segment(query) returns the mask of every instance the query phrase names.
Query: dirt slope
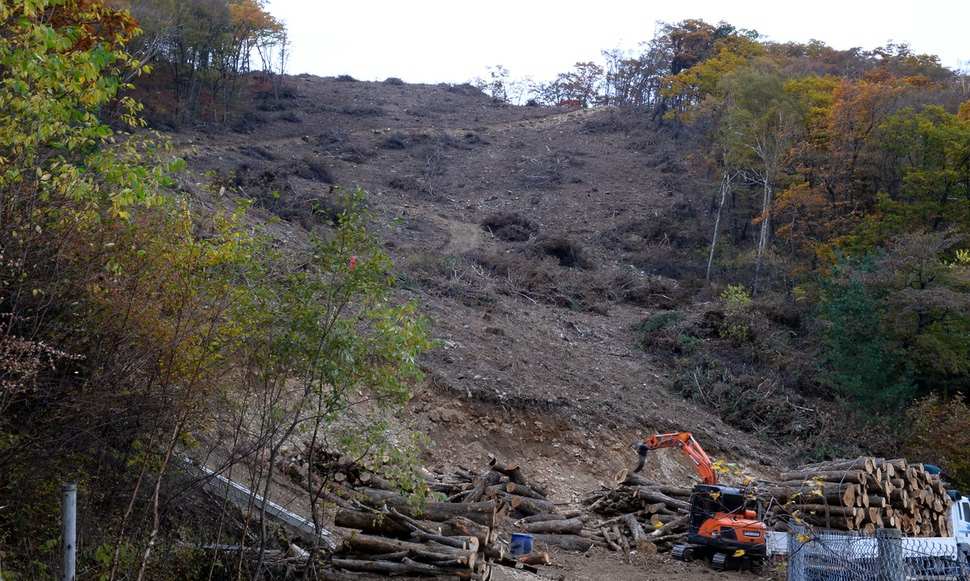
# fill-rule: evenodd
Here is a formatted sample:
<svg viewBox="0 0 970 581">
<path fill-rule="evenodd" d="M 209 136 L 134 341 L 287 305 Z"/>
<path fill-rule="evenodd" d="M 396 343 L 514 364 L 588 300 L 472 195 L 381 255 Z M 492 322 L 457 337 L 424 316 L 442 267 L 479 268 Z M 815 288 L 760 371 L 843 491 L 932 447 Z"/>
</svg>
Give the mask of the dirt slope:
<svg viewBox="0 0 970 581">
<path fill-rule="evenodd" d="M 679 282 L 677 277 L 701 264 L 681 242 L 681 225 L 695 211 L 676 190 L 677 163 L 652 131 L 634 116 L 607 110 L 576 111 L 496 104 L 470 87 L 348 82 L 305 76 L 289 79 L 293 94 L 281 100 L 255 98 L 255 111 L 238 124 L 237 131 L 185 132 L 171 136 L 188 159 L 194 177 L 185 185 L 207 204 L 228 204 L 234 195 L 252 198 L 281 242 L 296 244 L 322 223 L 337 201 L 334 186 L 366 188 L 377 231 L 400 269 L 400 299 L 419 301 L 441 346 L 425 359 L 428 378 L 411 405 L 414 422 L 432 436 L 427 460 L 431 466 L 479 465 L 489 451 L 526 464 L 566 503 L 634 461 L 629 446 L 638 435 L 659 431 L 692 430 L 712 454 L 762 473 L 774 445 L 728 427 L 717 417 L 671 393 L 665 361 L 638 348 L 632 327 L 653 311 L 693 297 L 694 291 Z M 572 579 L 633 579 L 643 569 L 625 564 L 605 578 L 583 558 L 563 558 Z M 647 467 L 656 475 L 677 482 L 689 482 L 693 473 L 676 454 L 658 454 Z M 708 578 L 701 570 L 655 564 L 653 578 Z"/>
</svg>

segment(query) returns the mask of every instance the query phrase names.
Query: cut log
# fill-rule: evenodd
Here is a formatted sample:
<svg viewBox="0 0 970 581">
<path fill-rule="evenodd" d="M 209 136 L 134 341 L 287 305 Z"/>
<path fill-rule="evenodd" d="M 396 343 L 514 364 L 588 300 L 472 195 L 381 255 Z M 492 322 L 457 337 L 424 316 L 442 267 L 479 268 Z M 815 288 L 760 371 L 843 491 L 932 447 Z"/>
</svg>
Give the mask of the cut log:
<svg viewBox="0 0 970 581">
<path fill-rule="evenodd" d="M 861 470 L 867 472 L 874 472 L 875 468 L 875 459 L 871 457 L 860 457 L 860 458 L 849 460 L 834 460 L 802 465 L 799 468 L 800 471 L 809 470 Z"/>
<path fill-rule="evenodd" d="M 760 496 L 775 499 L 783 503 L 789 500 L 794 500 L 800 502 L 812 501 L 823 498 L 831 504 L 839 504 L 845 506 L 854 506 L 860 487 L 855 484 L 839 484 L 827 483 L 820 485 L 805 486 L 797 485 L 777 485 L 760 488 L 758 492 Z"/>
<path fill-rule="evenodd" d="M 651 545 L 655 554 L 656 549 L 656 545 L 650 542 L 640 523 L 633 514 L 623 515 L 622 520 L 627 528 L 630 532 L 633 543 L 638 552 L 652 554 L 649 547 L 644 546 Z"/>
<path fill-rule="evenodd" d="M 447 536 L 468 536 L 477 538 L 481 546 L 489 545 L 494 541 L 495 533 L 489 526 L 481 524 L 463 517 L 454 517 L 445 521 L 431 523 L 439 534 Z"/>
<path fill-rule="evenodd" d="M 652 503 L 662 503 L 671 508 L 689 510 L 690 504 L 685 501 L 673 498 L 655 489 L 642 486 L 635 487 L 637 497 Z"/>
<path fill-rule="evenodd" d="M 529 565 L 545 565 L 543 566 L 551 565 L 552 561 L 548 552 L 534 552 L 530 554 L 521 556 L 516 559 L 517 562 Z"/>
<path fill-rule="evenodd" d="M 535 498 L 509 494 L 506 498 L 509 498 L 512 510 L 527 515 L 533 515 L 552 512 L 556 510 L 555 504 L 549 501 Z"/>
<path fill-rule="evenodd" d="M 798 511 L 807 514 L 815 514 L 823 516 L 827 514 L 835 516 L 855 518 L 857 508 L 852 507 L 830 506 L 815 504 L 804 504 L 798 505 L 784 506 L 790 512 Z"/>
<path fill-rule="evenodd" d="M 439 563 L 446 560 L 456 566 L 460 565 L 472 569 L 476 560 L 477 550 L 477 543 L 474 551 L 457 549 L 453 547 L 418 543 L 363 534 L 354 534 L 344 539 L 344 545 L 352 552 L 376 555 L 395 553 L 401 551 L 406 551 L 417 560 Z"/>
<path fill-rule="evenodd" d="M 600 534 L 605 540 L 610 549 L 616 552 L 622 552 L 621 548 L 617 542 L 605 526 L 600 529 Z"/>
<path fill-rule="evenodd" d="M 372 561 L 366 560 L 334 558 L 331 564 L 337 568 L 349 571 L 377 573 L 387 575 L 418 575 L 439 576 L 448 574 L 449 570 L 444 567 L 416 562 L 406 558 L 401 562 L 383 561 Z"/>
<path fill-rule="evenodd" d="M 577 535 L 535 534 L 533 540 L 544 544 L 558 547 L 564 550 L 583 552 L 588 551 L 593 545 L 593 540 Z"/>
<path fill-rule="evenodd" d="M 533 498 L 541 500 L 545 500 L 545 496 L 532 489 L 531 487 L 521 484 L 513 482 L 509 482 L 504 485 L 505 491 L 511 494 Z"/>
<path fill-rule="evenodd" d="M 659 537 L 678 528 L 686 526 L 689 516 L 684 516 L 673 520 L 661 526 L 650 533 L 650 537 Z"/>
<path fill-rule="evenodd" d="M 364 532 L 389 536 L 398 536 L 405 537 L 411 534 L 411 528 L 383 514 L 343 509 L 338 509 L 334 517 L 334 524 L 339 527 L 360 530 Z"/>
<path fill-rule="evenodd" d="M 537 514 L 528 516 L 516 521 L 516 524 L 521 524 L 559 520 L 566 520 L 568 517 L 560 513 L 539 513 Z"/>
<path fill-rule="evenodd" d="M 484 497 L 485 493 L 489 487 L 499 484 L 503 476 L 501 473 L 492 470 L 488 470 L 476 478 L 474 485 L 470 492 L 464 496 L 462 502 L 469 503 L 478 502 Z"/>
<path fill-rule="evenodd" d="M 414 507 L 407 498 L 395 493 L 381 490 L 362 487 L 354 491 L 368 504 L 378 508 L 385 505 L 392 507 L 404 514 L 413 518 L 435 521 L 445 521 L 455 517 L 463 517 L 484 525 L 492 525 L 499 505 L 496 501 L 492 500 L 473 503 L 466 503 L 428 502 L 419 507 Z"/>
<path fill-rule="evenodd" d="M 779 479 L 784 482 L 795 481 L 799 481 L 813 483 L 818 481 L 840 483 L 852 483 L 863 484 L 867 482 L 867 477 L 871 475 L 868 472 L 860 470 L 838 471 L 805 471 L 782 472 Z"/>
<path fill-rule="evenodd" d="M 626 536 L 622 533 L 617 525 L 614 525 L 611 529 L 612 534 L 618 541 L 623 551 L 624 557 L 629 563 L 631 548 Z"/>
<path fill-rule="evenodd" d="M 520 528 L 525 531 L 531 533 L 560 534 L 579 534 L 583 527 L 583 522 L 578 518 L 572 519 L 544 521 L 529 523 L 523 523 Z"/>
</svg>

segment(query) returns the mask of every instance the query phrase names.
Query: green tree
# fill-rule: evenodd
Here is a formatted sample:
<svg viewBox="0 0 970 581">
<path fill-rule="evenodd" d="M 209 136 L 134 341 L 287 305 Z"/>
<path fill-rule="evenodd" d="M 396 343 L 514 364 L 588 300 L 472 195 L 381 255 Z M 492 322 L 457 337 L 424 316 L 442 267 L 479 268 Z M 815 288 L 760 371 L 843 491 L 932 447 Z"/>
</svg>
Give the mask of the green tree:
<svg viewBox="0 0 970 581">
<path fill-rule="evenodd" d="M 864 261 L 856 263 L 844 262 L 836 267 L 822 285 L 822 298 L 818 308 L 819 319 L 825 323 L 822 346 L 823 381 L 837 393 L 858 403 L 875 406 L 883 411 L 890 410 L 910 397 L 914 390 L 909 369 L 904 360 L 898 357 L 891 340 L 884 328 L 885 309 L 880 294 L 866 285 L 864 278 L 873 268 L 871 262 Z"/>
</svg>

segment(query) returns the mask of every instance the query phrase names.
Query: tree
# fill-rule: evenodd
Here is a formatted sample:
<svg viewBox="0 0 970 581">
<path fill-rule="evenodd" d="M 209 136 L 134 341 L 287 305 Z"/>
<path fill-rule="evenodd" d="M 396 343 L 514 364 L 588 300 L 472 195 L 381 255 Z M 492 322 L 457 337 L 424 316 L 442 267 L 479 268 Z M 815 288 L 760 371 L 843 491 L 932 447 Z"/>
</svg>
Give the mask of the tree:
<svg viewBox="0 0 970 581">
<path fill-rule="evenodd" d="M 145 54 L 156 64 L 154 75 L 163 77 L 158 84 L 158 91 L 174 90 L 174 110 L 168 111 L 165 99 L 151 100 L 152 111 L 171 117 L 168 121 L 183 122 L 202 118 L 222 122 L 229 120 L 239 95 L 242 75 L 255 69 L 254 62 L 273 78 L 274 92 L 278 92 L 279 76 L 274 73 L 285 69 L 286 45 L 285 27 L 267 11 L 263 0 L 119 0 L 120 4 L 131 12 L 145 31 L 144 39 L 130 49 Z M 219 104 L 218 108 L 210 105 L 211 100 Z"/>
<path fill-rule="evenodd" d="M 757 293 L 763 259 L 771 236 L 771 216 L 774 192 L 781 177 L 792 146 L 802 130 L 796 102 L 784 90 L 784 78 L 769 62 L 754 66 L 741 68 L 725 76 L 722 81 L 725 104 L 723 119 L 719 128 L 719 139 L 725 151 L 725 165 L 738 169 L 749 183 L 757 184 L 761 191 L 761 212 L 755 221 L 760 224 L 757 244 L 754 288 Z"/>
<path fill-rule="evenodd" d="M 504 102 L 508 102 L 508 86 L 510 74 L 507 68 L 500 64 L 488 67 L 488 79 L 477 78 L 472 83 L 478 88 L 492 98 Z"/>
<path fill-rule="evenodd" d="M 870 262 L 860 261 L 855 263 L 847 262 L 836 266 L 831 276 L 823 282 L 818 317 L 827 325 L 823 335 L 822 363 L 823 367 L 823 381 L 838 394 L 851 400 L 855 403 L 870 406 L 883 411 L 889 411 L 908 399 L 914 393 L 911 370 L 896 352 L 883 324 L 883 318 L 886 313 L 882 294 L 865 283 L 865 276 L 876 267 Z"/>
</svg>

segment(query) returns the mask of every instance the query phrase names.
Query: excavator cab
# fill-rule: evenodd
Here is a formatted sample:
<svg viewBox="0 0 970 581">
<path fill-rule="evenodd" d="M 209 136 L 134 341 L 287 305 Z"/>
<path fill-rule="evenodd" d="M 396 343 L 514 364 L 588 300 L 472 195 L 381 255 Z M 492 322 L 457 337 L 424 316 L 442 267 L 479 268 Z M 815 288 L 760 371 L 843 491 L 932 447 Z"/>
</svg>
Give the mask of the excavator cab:
<svg viewBox="0 0 970 581">
<path fill-rule="evenodd" d="M 744 561 L 758 565 L 766 556 L 767 528 L 758 518 L 757 510 L 752 509 L 751 500 L 739 489 L 728 486 L 697 484 L 692 492 L 686 543 L 673 548 L 673 557 L 683 560 L 689 560 L 695 557 L 709 556 L 714 569 L 725 569 L 729 561 Z"/>
</svg>

